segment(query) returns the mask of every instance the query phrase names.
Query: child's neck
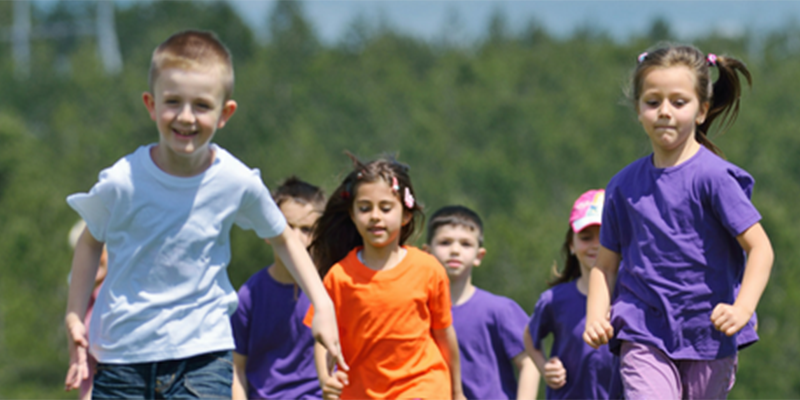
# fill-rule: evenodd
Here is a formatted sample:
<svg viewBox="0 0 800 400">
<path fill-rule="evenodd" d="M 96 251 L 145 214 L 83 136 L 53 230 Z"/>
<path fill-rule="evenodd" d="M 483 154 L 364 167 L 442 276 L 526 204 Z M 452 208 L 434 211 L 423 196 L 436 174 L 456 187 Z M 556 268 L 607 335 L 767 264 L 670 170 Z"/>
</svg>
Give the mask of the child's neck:
<svg viewBox="0 0 800 400">
<path fill-rule="evenodd" d="M 376 271 L 382 271 L 389 270 L 397 266 L 404 257 L 407 251 L 407 250 L 398 244 L 392 244 L 382 247 L 374 247 L 365 244 L 360 253 L 360 258 L 362 263 L 369 268 Z"/>
<path fill-rule="evenodd" d="M 168 174 L 181 177 L 189 177 L 197 175 L 203 172 L 210 167 L 215 157 L 214 151 L 208 145 L 203 149 L 198 150 L 198 154 L 184 157 L 176 154 L 168 149 L 166 145 L 160 143 L 150 149 L 151 158 L 157 167 Z"/>
<path fill-rule="evenodd" d="M 685 141 L 683 145 L 671 150 L 664 150 L 654 145 L 653 161 L 652 159 L 653 165 L 657 168 L 665 168 L 677 166 L 688 160 L 697 153 L 702 145 L 695 139 L 693 135 Z"/>
<path fill-rule="evenodd" d="M 451 303 L 454 306 L 462 305 L 470 299 L 474 294 L 476 290 L 475 286 L 471 282 L 471 274 L 467 274 L 464 279 L 451 279 L 450 287 Z"/>
<path fill-rule="evenodd" d="M 291 284 L 296 283 L 296 281 L 280 258 L 276 257 L 273 265 L 268 268 L 268 272 L 273 279 L 278 282 L 284 284 Z"/>
</svg>

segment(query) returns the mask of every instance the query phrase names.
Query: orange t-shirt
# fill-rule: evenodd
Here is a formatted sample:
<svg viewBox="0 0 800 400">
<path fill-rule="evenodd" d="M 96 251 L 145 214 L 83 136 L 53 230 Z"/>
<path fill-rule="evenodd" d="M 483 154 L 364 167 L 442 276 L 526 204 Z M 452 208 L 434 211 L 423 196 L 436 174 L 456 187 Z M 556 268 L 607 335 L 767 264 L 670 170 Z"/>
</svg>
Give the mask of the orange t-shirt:
<svg viewBox="0 0 800 400">
<path fill-rule="evenodd" d="M 366 398 L 387 399 L 448 399 L 452 396 L 450 371 L 432 335 L 431 330 L 448 328 L 452 323 L 449 281 L 444 269 L 434 257 L 414 247 L 404 246 L 408 252 L 398 265 L 387 271 L 373 271 L 358 260 L 357 253 L 361 248 L 356 248 L 330 269 L 323 282 L 334 304 L 343 355 L 350 368 L 349 383 L 341 394 L 341 399 L 362 399 Z M 310 326 L 313 315 L 313 307 L 306 314 L 305 323 Z"/>
</svg>

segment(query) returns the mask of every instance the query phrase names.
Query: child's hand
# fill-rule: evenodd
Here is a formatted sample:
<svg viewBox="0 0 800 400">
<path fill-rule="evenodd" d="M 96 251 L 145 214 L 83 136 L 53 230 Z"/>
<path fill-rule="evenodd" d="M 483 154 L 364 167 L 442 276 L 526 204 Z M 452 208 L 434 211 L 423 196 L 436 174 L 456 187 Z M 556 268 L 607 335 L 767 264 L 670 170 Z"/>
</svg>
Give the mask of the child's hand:
<svg viewBox="0 0 800 400">
<path fill-rule="evenodd" d="M 84 325 L 75 314 L 71 314 L 67 316 L 65 324 L 67 332 L 70 357 L 70 364 L 65 381 L 65 390 L 67 391 L 79 388 L 82 381 L 89 378 L 89 373 L 87 359 L 88 340 L 86 338 L 86 330 Z"/>
<path fill-rule="evenodd" d="M 547 385 L 553 389 L 559 389 L 566 384 L 567 372 L 562 363 L 558 357 L 552 357 L 544 364 L 544 378 Z"/>
<path fill-rule="evenodd" d="M 345 385 L 349 385 L 349 381 L 347 373 L 341 370 L 337 370 L 325 380 L 322 384 L 323 399 L 328 400 L 338 400 Z"/>
<path fill-rule="evenodd" d="M 719 303 L 713 310 L 710 318 L 716 329 L 728 336 L 732 336 L 745 326 L 752 316 L 753 312 L 741 308 L 736 306 L 723 303 Z"/>
<path fill-rule="evenodd" d="M 614 335 L 614 330 L 607 318 L 596 321 L 591 321 L 587 320 L 583 337 L 584 340 L 587 344 L 596 349 L 600 346 L 608 343 L 608 342 Z"/>
<path fill-rule="evenodd" d="M 336 321 L 335 314 L 332 306 L 326 308 L 322 307 L 316 310 L 312 322 L 312 332 L 315 339 L 318 342 L 326 349 L 330 357 L 332 357 L 341 370 L 347 371 L 349 369 L 343 357 L 339 341 L 338 328 Z"/>
</svg>

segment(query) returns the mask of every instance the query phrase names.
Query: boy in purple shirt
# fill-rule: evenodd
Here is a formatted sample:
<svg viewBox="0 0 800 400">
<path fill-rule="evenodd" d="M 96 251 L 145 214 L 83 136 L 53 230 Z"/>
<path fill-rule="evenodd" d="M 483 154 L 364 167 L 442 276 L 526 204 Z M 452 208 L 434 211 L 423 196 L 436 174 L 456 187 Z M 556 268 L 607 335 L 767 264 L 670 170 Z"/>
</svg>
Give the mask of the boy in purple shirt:
<svg viewBox="0 0 800 400">
<path fill-rule="evenodd" d="M 424 249 L 436 257 L 444 266 L 450 278 L 453 320 L 459 343 L 463 388 L 465 396 L 470 399 L 534 399 L 538 390 L 539 373 L 525 351 L 521 336 L 529 316 L 513 300 L 476 288 L 471 281 L 472 268 L 479 266 L 486 252 L 482 246 L 483 238 L 483 228 L 481 219 L 474 211 L 462 206 L 447 206 L 434 213 L 428 226 L 428 242 Z M 514 365 L 519 371 L 519 381 L 514 374 Z"/>
<path fill-rule="evenodd" d="M 233 354 L 234 368 L 233 399 L 321 399 L 322 395 L 314 365 L 313 350 L 314 339 L 309 328 L 302 322 L 311 302 L 300 289 L 281 259 L 276 256 L 274 264 L 257 272 L 239 289 L 239 305 L 231 320 L 236 348 Z M 325 199 L 321 189 L 291 176 L 276 191 L 273 198 L 286 218 L 288 225 L 307 247 L 310 242 L 312 228 L 324 208 Z"/>
</svg>

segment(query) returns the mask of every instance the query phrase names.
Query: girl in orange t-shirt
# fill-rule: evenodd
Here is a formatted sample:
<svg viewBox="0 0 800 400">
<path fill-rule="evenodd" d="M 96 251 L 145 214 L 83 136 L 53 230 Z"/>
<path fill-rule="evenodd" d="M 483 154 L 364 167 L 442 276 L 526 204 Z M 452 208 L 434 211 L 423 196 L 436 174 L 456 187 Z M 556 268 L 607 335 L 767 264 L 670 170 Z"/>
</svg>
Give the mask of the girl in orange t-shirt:
<svg viewBox="0 0 800 400">
<path fill-rule="evenodd" d="M 311 249 L 324 277 L 324 284 L 334 303 L 339 329 L 342 353 L 350 369 L 330 371 L 326 349 L 318 344 L 315 348 L 315 361 L 325 399 L 361 399 L 366 398 L 389 399 L 463 399 L 457 339 L 452 324 L 449 284 L 445 271 L 434 257 L 418 249 L 404 244 L 414 231 L 416 220 L 423 217 L 422 210 L 415 200 L 407 166 L 392 160 L 382 159 L 364 164 L 352 157 L 355 167 L 331 196 L 317 224 Z M 306 317 L 307 324 L 311 322 L 312 308 Z"/>
</svg>

